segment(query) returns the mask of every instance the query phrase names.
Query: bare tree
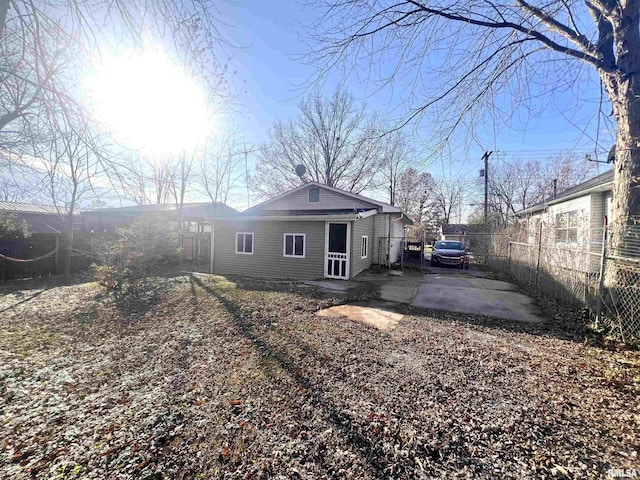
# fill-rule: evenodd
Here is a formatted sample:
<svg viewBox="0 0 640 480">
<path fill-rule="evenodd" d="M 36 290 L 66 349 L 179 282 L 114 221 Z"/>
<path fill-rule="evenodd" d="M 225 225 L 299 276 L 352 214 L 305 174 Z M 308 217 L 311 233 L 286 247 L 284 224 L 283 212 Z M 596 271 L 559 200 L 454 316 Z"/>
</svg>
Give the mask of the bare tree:
<svg viewBox="0 0 640 480">
<path fill-rule="evenodd" d="M 536 185 L 538 192 L 538 201 L 542 201 L 549 198 L 552 198 L 555 193 L 559 193 L 585 181 L 597 173 L 597 164 L 577 157 L 570 153 L 559 153 L 540 163 L 539 171 L 540 170 L 539 181 Z"/>
<path fill-rule="evenodd" d="M 53 0 L 34 2 L 27 0 L 0 0 L 0 106 L 0 131 L 15 120 L 29 115 L 32 107 L 36 107 L 47 97 L 54 100 L 59 108 L 72 101 L 76 109 L 82 106 L 74 92 L 74 81 L 67 77 L 69 69 L 64 68 L 66 63 L 75 64 L 73 56 L 64 56 L 65 51 L 70 48 L 81 60 L 86 60 L 85 52 L 101 50 L 115 39 L 121 43 L 142 44 L 148 37 L 170 35 L 165 42 L 184 63 L 196 69 L 220 91 L 220 80 L 225 67 L 217 61 L 216 54 L 222 45 L 229 45 L 219 31 L 219 11 L 206 0 L 146 0 L 141 2 L 132 0 L 71 0 L 60 2 Z"/>
<path fill-rule="evenodd" d="M 243 177 L 242 166 L 242 161 L 235 135 L 227 132 L 217 137 L 214 137 L 205 148 L 196 167 L 196 184 L 200 190 L 207 195 L 212 202 L 220 202 L 226 204 L 230 201 L 232 190 L 236 187 Z"/>
<path fill-rule="evenodd" d="M 33 144 L 50 142 L 50 129 L 39 120 L 44 117 L 55 117 L 70 127 L 78 116 L 93 123 L 89 128 L 76 128 L 73 136 L 83 133 L 88 135 L 84 146 L 91 147 L 97 144 L 96 138 L 107 139 L 109 131 L 96 135 L 99 127 L 90 115 L 78 85 L 99 54 L 109 50 L 114 42 L 122 47 L 141 48 L 150 40 L 159 43 L 192 74 L 209 84 L 217 99 L 226 98 L 227 91 L 224 85 L 225 67 L 218 62 L 216 55 L 227 42 L 218 30 L 220 12 L 207 0 L 97 0 L 40 1 L 20 0 L 0 1 L 0 151 L 20 155 L 33 153 Z M 101 156 L 99 144 L 97 156 L 101 164 L 100 172 L 115 187 L 124 185 L 125 195 L 135 197 L 136 202 L 147 203 L 148 178 L 142 174 L 147 168 L 133 162 L 123 165 L 116 160 L 116 155 Z M 159 196 L 174 195 L 165 188 L 167 169 L 159 169 L 156 180 L 160 183 Z"/>
<path fill-rule="evenodd" d="M 395 2 L 334 0 L 323 2 L 323 14 L 313 26 L 313 39 L 322 43 L 309 57 L 326 74 L 340 61 L 348 62 L 356 73 L 362 70 L 362 62 L 386 64 L 378 70 L 374 64 L 367 72 L 382 71 L 378 79 L 390 85 L 396 82 L 404 85 L 407 92 L 403 99 L 410 105 L 403 121 L 436 111 L 443 138 L 447 139 L 459 127 L 484 118 L 483 108 L 492 105 L 497 94 L 507 90 L 517 103 L 561 88 L 578 96 L 585 81 L 599 80 L 607 95 L 617 127 L 612 221 L 619 227 L 635 222 L 640 210 L 640 91 L 640 2 L 633 0 L 606 0 L 562 1 L 533 4 L 526 0 L 511 2 L 482 1 L 476 2 L 405 0 Z M 611 237 L 614 248 L 623 245 L 622 228 L 618 228 Z M 536 86 L 535 95 L 525 95 L 531 84 Z M 395 59 L 395 65 L 388 64 L 390 58 Z M 491 114 L 500 115 L 495 108 Z"/>
<path fill-rule="evenodd" d="M 307 179 L 355 193 L 359 193 L 373 185 L 375 177 L 381 166 L 380 138 L 375 117 L 366 114 L 364 106 L 356 105 L 353 96 L 339 87 L 330 98 L 324 98 L 318 91 L 308 95 L 299 105 L 300 113 L 297 118 L 288 122 L 277 121 L 269 131 L 270 139 L 263 147 L 254 177 L 260 181 L 253 184 L 263 194 L 275 194 L 299 185 L 300 181 L 295 172 L 295 167 L 300 164 L 305 166 Z"/>
<path fill-rule="evenodd" d="M 412 163 L 415 163 L 414 152 L 410 143 L 408 136 L 401 131 L 394 131 L 384 136 L 381 140 L 381 144 L 382 166 L 380 170 L 380 174 L 383 186 L 387 192 L 390 205 L 396 205 L 398 200 L 398 190 L 401 179 Z"/>
<path fill-rule="evenodd" d="M 395 198 L 396 202 L 395 205 L 399 207 L 412 218 L 415 223 L 425 223 L 429 217 L 428 211 L 434 190 L 434 180 L 430 173 L 426 172 L 419 172 L 413 168 L 408 168 L 402 172 L 398 180 Z"/>
<path fill-rule="evenodd" d="M 93 140 L 90 121 L 79 115 L 70 123 L 66 115 L 59 117 L 53 115 L 43 119 L 40 131 L 46 130 L 48 134 L 47 141 L 34 142 L 32 159 L 38 163 L 32 167 L 42 172 L 43 180 L 47 182 L 52 201 L 59 211 L 66 214 L 64 243 L 65 253 L 64 276 L 69 278 L 74 240 L 74 225 L 80 201 L 95 197 L 95 182 L 100 177 L 101 159 L 98 153 L 97 145 Z"/>
<path fill-rule="evenodd" d="M 512 159 L 496 161 L 491 165 L 489 177 L 489 193 L 488 216 L 492 225 L 506 225 L 511 222 L 515 213 L 536 203 L 551 199 L 554 195 L 583 182 L 597 173 L 597 164 L 581 159 L 570 153 L 558 153 L 546 159 L 528 160 Z"/>
<path fill-rule="evenodd" d="M 439 224 L 446 224 L 450 223 L 456 212 L 460 211 L 464 202 L 464 184 L 452 178 L 441 178 L 435 182 L 433 190 L 433 199 L 431 205 L 433 213 Z"/>
</svg>

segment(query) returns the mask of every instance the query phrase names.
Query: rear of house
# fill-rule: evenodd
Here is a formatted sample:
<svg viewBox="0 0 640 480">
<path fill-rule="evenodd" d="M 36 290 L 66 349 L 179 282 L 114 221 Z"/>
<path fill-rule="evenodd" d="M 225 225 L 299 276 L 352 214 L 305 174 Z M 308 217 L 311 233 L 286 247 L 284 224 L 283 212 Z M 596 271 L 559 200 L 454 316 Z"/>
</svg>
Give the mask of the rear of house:
<svg viewBox="0 0 640 480">
<path fill-rule="evenodd" d="M 350 279 L 374 264 L 399 261 L 403 244 L 400 240 L 404 225 L 412 223 L 399 208 L 358 195 L 316 183 L 308 183 L 235 215 L 216 219 L 214 226 L 214 273 L 225 275 L 230 274 L 270 278 L 311 279 L 325 278 Z M 393 238 L 389 255 L 389 243 L 386 239 L 390 232 Z"/>
</svg>

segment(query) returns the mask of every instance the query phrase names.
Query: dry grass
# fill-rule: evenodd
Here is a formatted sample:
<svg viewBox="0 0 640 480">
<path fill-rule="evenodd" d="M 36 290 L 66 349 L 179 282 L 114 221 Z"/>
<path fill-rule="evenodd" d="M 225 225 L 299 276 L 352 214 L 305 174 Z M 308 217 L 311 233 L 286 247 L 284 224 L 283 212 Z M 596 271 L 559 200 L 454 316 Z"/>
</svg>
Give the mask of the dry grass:
<svg viewBox="0 0 640 480">
<path fill-rule="evenodd" d="M 479 317 L 409 310 L 396 329 L 384 333 L 366 324 L 333 317 L 316 317 L 317 310 L 345 301 L 322 298 L 293 284 L 233 283 L 223 278 L 200 276 L 158 280 L 143 297 L 126 303 L 104 296 L 95 284 L 22 290 L 0 296 L 0 477 L 5 478 L 465 478 L 603 477 L 609 468 L 639 468 L 640 360 L 637 352 L 607 350 L 554 336 L 542 329 L 525 330 L 512 324 Z"/>
</svg>

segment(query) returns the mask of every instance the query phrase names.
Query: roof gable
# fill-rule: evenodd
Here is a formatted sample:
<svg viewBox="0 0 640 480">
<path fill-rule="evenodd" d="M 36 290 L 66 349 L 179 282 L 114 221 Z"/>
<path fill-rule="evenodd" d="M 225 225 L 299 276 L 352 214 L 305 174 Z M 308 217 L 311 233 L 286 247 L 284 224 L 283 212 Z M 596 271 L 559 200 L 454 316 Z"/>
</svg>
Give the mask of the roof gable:
<svg viewBox="0 0 640 480">
<path fill-rule="evenodd" d="M 354 211 L 362 209 L 376 209 L 381 212 L 388 212 L 399 213 L 401 210 L 388 204 L 356 194 L 314 182 L 309 182 L 263 202 L 246 210 L 244 212 L 254 214 L 262 212 L 302 210 L 311 212 L 321 210 L 341 210 L 350 209 Z M 309 188 L 318 188 L 320 192 L 319 202 L 309 202 Z"/>
</svg>

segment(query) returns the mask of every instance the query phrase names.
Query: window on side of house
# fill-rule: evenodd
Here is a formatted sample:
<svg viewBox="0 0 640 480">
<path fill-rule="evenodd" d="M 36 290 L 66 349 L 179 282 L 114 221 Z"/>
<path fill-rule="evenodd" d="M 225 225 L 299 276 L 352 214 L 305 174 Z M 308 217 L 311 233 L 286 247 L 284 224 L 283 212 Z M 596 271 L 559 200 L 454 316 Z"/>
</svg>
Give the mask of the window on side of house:
<svg viewBox="0 0 640 480">
<path fill-rule="evenodd" d="M 312 203 L 316 203 L 320 201 L 320 188 L 318 187 L 310 187 L 309 190 L 309 202 Z"/>
<path fill-rule="evenodd" d="M 235 254 L 253 254 L 254 250 L 254 233 L 250 232 L 236 232 L 236 245 Z"/>
<path fill-rule="evenodd" d="M 364 259 L 368 257 L 368 236 L 364 235 L 366 236 L 362 236 L 361 241 L 361 259 Z"/>
<path fill-rule="evenodd" d="M 306 234 L 294 233 L 285 233 L 284 235 L 283 256 L 290 257 L 305 258 L 306 240 Z"/>
<path fill-rule="evenodd" d="M 574 211 L 556 214 L 555 237 L 556 242 L 575 242 L 578 238 L 578 227 L 579 221 L 578 210 Z"/>
</svg>

